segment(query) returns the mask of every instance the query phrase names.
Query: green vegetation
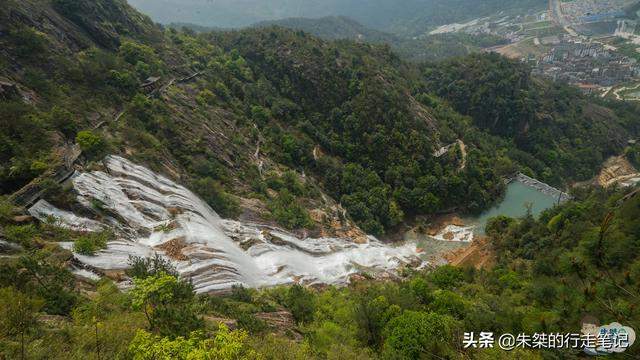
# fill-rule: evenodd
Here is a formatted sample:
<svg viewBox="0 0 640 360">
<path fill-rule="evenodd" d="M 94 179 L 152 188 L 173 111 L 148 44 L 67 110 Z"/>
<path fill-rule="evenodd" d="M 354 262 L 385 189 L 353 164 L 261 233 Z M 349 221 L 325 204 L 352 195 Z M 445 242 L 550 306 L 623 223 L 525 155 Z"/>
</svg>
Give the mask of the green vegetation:
<svg viewBox="0 0 640 360">
<path fill-rule="evenodd" d="M 197 180 L 194 184 L 194 188 L 200 197 L 212 207 L 217 212 L 224 217 L 233 217 L 237 216 L 240 210 L 237 201 L 230 195 L 226 192 L 220 183 L 208 177 Z"/>
<path fill-rule="evenodd" d="M 82 147 L 85 160 L 96 161 L 108 153 L 118 153 L 185 183 L 225 218 L 241 214 L 239 197 L 255 197 L 271 214 L 264 213 L 287 228 L 315 227 L 307 212 L 321 205 L 321 192 L 342 203 L 351 218 L 368 233 L 385 235 L 407 220 L 444 211 L 478 212 L 492 204 L 503 193 L 503 178 L 519 170 L 558 185 L 591 177 L 606 156 L 621 151 L 621 137 L 638 132 L 634 105 L 593 104 L 573 90 L 529 78 L 526 68 L 493 55 L 478 55 L 438 64 L 416 65 L 403 62 L 388 47 L 354 43 L 348 41 L 326 42 L 303 33 L 275 28 L 197 34 L 169 29 L 162 32 L 119 0 L 74 4 L 58 2 L 56 6 L 68 20 L 94 30 L 99 38 L 85 39 L 96 44 L 79 51 L 45 32 L 45 40 L 51 48 L 68 50 L 65 56 L 49 55 L 49 65 L 60 73 L 52 77 L 38 64 L 26 63 L 24 74 L 14 74 L 45 100 L 34 106 L 15 99 L 3 100 L 0 151 L 0 185 L 5 193 L 13 192 L 61 162 L 58 149 L 72 138 Z M 268 178 L 273 171 L 303 173 L 309 178 L 305 191 L 286 189 Z M 162 85 L 174 80 L 162 95 L 146 96 L 138 87 L 149 76 L 160 76 Z M 466 144 L 466 158 L 457 147 L 438 159 L 431 155 L 437 149 L 461 139 Z M 24 30 L 18 19 L 1 13 L 10 29 Z M 17 52 L 19 45 L 9 38 L 1 40 L 8 51 Z M 198 72 L 199 76 L 182 84 L 175 80 Z M 56 205 L 64 207 L 70 196 L 57 196 Z M 102 13 L 110 22 L 93 23 L 93 17 Z M 113 45 L 101 48 L 96 45 L 113 41 Z M 445 34 L 437 43 L 449 44 Z M 27 14 L 16 2 L 11 6 Z M 184 67 L 174 67 L 177 58 Z"/>
<path fill-rule="evenodd" d="M 269 201 L 268 206 L 275 220 L 284 227 L 290 229 L 305 228 L 309 228 L 313 227 L 313 224 L 308 213 L 304 207 L 298 203 L 295 197 L 286 189 L 282 189 L 274 199 Z"/>
<path fill-rule="evenodd" d="M 188 339 L 181 337 L 171 340 L 159 337 L 143 330 L 138 331 L 129 348 L 131 355 L 134 360 L 141 360 L 178 359 L 182 360 L 195 359 L 212 359 L 229 360 L 258 358 L 256 353 L 247 347 L 247 333 L 243 331 L 229 331 L 226 326 L 222 325 L 213 339 L 200 332 L 195 332 L 190 335 Z"/>
<path fill-rule="evenodd" d="M 108 241 L 113 240 L 113 234 L 109 231 L 101 231 L 103 232 L 89 233 L 85 234 L 78 237 L 74 242 L 73 248 L 74 252 L 84 255 L 92 256 L 98 251 L 106 248 Z"/>
<path fill-rule="evenodd" d="M 3 67 L 19 89 L 0 98 L 0 190 L 7 196 L 61 163 L 60 151 L 74 139 L 86 153 L 79 163 L 87 169 L 100 169 L 99 159 L 106 153 L 122 154 L 190 187 L 223 216 L 238 216 L 241 196 L 288 228 L 314 228 L 308 211 L 339 202 L 362 228 L 375 235 L 392 232 L 407 220 L 451 210 L 474 212 L 486 208 L 504 192 L 504 178 L 519 170 L 557 184 L 591 177 L 606 156 L 619 153 L 640 130 L 637 105 L 606 102 L 579 95 L 576 90 L 530 77 L 526 67 L 493 55 L 476 55 L 439 63 L 417 65 L 404 62 L 387 47 L 343 41 L 327 42 L 299 32 L 274 28 L 202 34 L 159 28 L 120 0 L 53 1 L 56 12 L 34 0 L 9 0 L 0 10 L 0 23 L 10 36 L 0 36 L 0 48 L 19 64 Z M 577 332 L 585 315 L 596 316 L 602 324 L 617 321 L 640 330 L 639 197 L 624 199 L 624 193 L 577 189 L 576 200 L 543 213 L 539 219 L 494 219 L 486 229 L 496 265 L 482 270 L 448 266 L 422 271 L 402 271 L 399 281 L 360 280 L 343 287 L 309 288 L 297 285 L 258 290 L 234 287 L 229 295 L 195 295 L 193 285 L 159 256 L 151 259 L 132 258 L 127 273 L 135 287 L 124 293 L 107 277 L 97 283 L 76 278 L 69 270 L 73 255 L 56 244 L 73 240 L 76 251 L 93 254 L 111 240 L 109 233 L 88 234 L 58 228 L 54 222 L 18 224 L 12 217 L 22 210 L 3 200 L 0 204 L 1 236 L 23 248 L 0 258 L 0 357 L 39 359 L 152 359 L 156 358 L 375 359 L 422 358 L 475 359 L 578 359 L 578 351 L 520 351 L 512 353 L 462 349 L 461 334 L 464 330 L 503 332 Z M 69 190 L 50 179 L 42 181 L 46 197 L 62 208 L 73 209 L 75 200 Z M 149 76 L 160 76 L 164 91 L 146 96 L 138 86 Z M 461 140 L 466 150 L 457 144 L 439 158 L 432 155 L 437 149 Z M 95 212 L 104 216 L 101 203 L 94 202 Z M 627 353 L 632 359 L 640 354 L 637 346 Z M 238 329 L 232 330 L 219 323 L 232 322 Z M 637 163 L 635 146 L 627 153 Z"/>
<path fill-rule="evenodd" d="M 627 149 L 626 152 L 626 156 L 627 158 L 636 168 L 640 168 L 640 145 L 636 144 Z"/>
<path fill-rule="evenodd" d="M 610 155 L 620 153 L 626 143 L 626 135 L 622 128 L 628 128 L 634 122 L 626 104 L 610 103 L 583 97 L 573 88 L 532 78 L 528 67 L 495 54 L 487 55 L 476 55 L 423 66 L 423 73 L 427 80 L 425 90 L 435 89 L 435 94 L 445 99 L 460 113 L 471 116 L 476 126 L 491 133 L 511 140 L 516 149 L 510 149 L 510 157 L 528 167 L 528 171 L 548 182 L 560 184 L 569 179 L 586 180 L 595 174 L 603 160 Z"/>
<path fill-rule="evenodd" d="M 165 336 L 184 336 L 201 326 L 202 320 L 197 317 L 192 306 L 194 298 L 193 287 L 188 283 L 179 280 L 175 276 L 161 272 L 146 278 L 134 278 L 134 286 L 131 295 L 133 309 L 143 311 L 147 320 L 149 329 Z"/>
<path fill-rule="evenodd" d="M 489 222 L 487 233 L 497 262 L 494 267 L 481 270 L 449 266 L 423 271 L 405 271 L 399 281 L 360 280 L 346 287 L 327 287 L 317 291 L 298 285 L 257 290 L 237 286 L 227 295 L 195 295 L 191 284 L 175 275 L 175 270 L 159 257 L 149 259 L 131 258 L 129 275 L 134 278 L 134 289 L 123 294 L 108 278 L 93 285 L 84 282 L 82 289 L 92 289 L 90 297 L 78 291 L 78 284 L 66 269 L 67 254 L 52 246 L 54 225 L 34 226 L 31 230 L 41 243 L 40 247 L 17 258 L 3 258 L 0 265 L 0 309 L 4 315 L 0 324 L 0 353 L 9 358 L 68 358 L 69 354 L 79 358 L 129 358 L 140 359 L 210 357 L 225 359 L 329 359 L 339 357 L 369 359 L 414 359 L 435 357 L 453 359 L 508 359 L 507 354 L 496 350 L 462 349 L 462 331 L 492 331 L 496 333 L 577 332 L 585 315 L 596 316 L 602 325 L 616 321 L 635 328 L 640 326 L 640 312 L 634 304 L 640 291 L 640 267 L 638 235 L 640 227 L 640 197 L 623 198 L 624 193 L 583 190 L 576 200 L 545 212 L 536 220 L 529 216 L 519 219 L 497 218 Z M 517 357 L 524 359 L 562 358 L 577 359 L 580 352 L 565 350 L 518 350 Z M 275 323 L 263 319 L 290 312 L 291 324 Z M 235 319 L 238 329 L 232 331 L 212 318 Z M 63 315 L 54 322 L 44 319 L 43 314 Z M 635 346 L 625 353 L 631 357 L 639 355 Z"/>
<path fill-rule="evenodd" d="M 22 360 L 26 358 L 25 345 L 25 337 L 28 339 L 37 324 L 37 314 L 40 310 L 42 306 L 41 300 L 32 299 L 11 287 L 8 287 L 0 289 L 0 332 L 3 336 L 19 338 L 20 344 L 20 352 Z"/>
<path fill-rule="evenodd" d="M 27 225 L 10 225 L 4 228 L 4 235 L 8 241 L 19 244 L 23 246 L 31 246 L 33 243 L 33 238 L 38 234 L 37 228 L 32 224 Z"/>
</svg>

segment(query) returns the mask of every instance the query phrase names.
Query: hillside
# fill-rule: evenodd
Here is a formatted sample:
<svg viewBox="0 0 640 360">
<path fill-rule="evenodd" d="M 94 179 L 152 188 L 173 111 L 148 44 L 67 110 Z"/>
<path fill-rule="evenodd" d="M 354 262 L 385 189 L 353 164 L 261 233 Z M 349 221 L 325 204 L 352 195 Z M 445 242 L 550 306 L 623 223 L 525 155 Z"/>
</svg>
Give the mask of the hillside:
<svg viewBox="0 0 640 360">
<path fill-rule="evenodd" d="M 638 198 L 627 190 L 575 190 L 576 200 L 544 212 L 539 219 L 493 219 L 487 229 L 489 252 L 496 255 L 495 267 L 481 271 L 449 266 L 434 268 L 419 258 L 418 244 L 388 244 L 406 224 L 427 222 L 441 212 L 475 213 L 490 206 L 504 193 L 505 179 L 520 171 L 560 185 L 594 176 L 608 155 L 618 155 L 640 130 L 637 105 L 610 103 L 581 95 L 575 89 L 532 78 L 522 65 L 495 55 L 474 55 L 436 63 L 407 63 L 387 46 L 347 41 L 327 41 L 303 32 L 275 27 L 204 33 L 162 28 L 121 0 L 8 0 L 0 10 L 0 357 L 30 359 L 106 358 L 321 359 L 502 359 L 580 358 L 579 351 L 540 351 L 524 349 L 509 353 L 461 348 L 461 333 L 468 331 L 523 332 L 578 332 L 584 315 L 595 314 L 603 325 L 615 321 L 638 328 Z M 636 148 L 626 154 L 634 164 Z"/>
<path fill-rule="evenodd" d="M 273 26 L 278 26 L 291 29 L 301 30 L 320 38 L 328 40 L 334 40 L 343 39 L 371 43 L 385 43 L 392 44 L 400 40 L 399 37 L 379 31 L 371 29 L 350 18 L 342 16 L 331 16 L 320 18 L 290 18 L 278 20 L 264 21 L 251 26 L 261 28 L 265 28 Z"/>
<path fill-rule="evenodd" d="M 449 209 L 477 211 L 489 205 L 501 194 L 502 177 L 520 169 L 556 183 L 591 177 L 604 158 L 621 151 L 628 137 L 638 131 L 630 110 L 595 108 L 579 95 L 561 86 L 561 97 L 546 98 L 546 84 L 532 79 L 515 63 L 481 55 L 435 66 L 450 75 L 437 77 L 438 70 L 421 70 L 402 61 L 386 47 L 348 42 L 326 42 L 303 33 L 274 28 L 192 35 L 172 30 L 163 32 L 122 2 L 106 0 L 69 8 L 65 0 L 55 0 L 52 7 L 34 7 L 37 2 L 14 3 L 13 17 L 4 12 L 10 35 L 3 38 L 7 66 L 2 76 L 16 85 L 26 102 L 17 97 L 6 99 L 5 136 L 15 138 L 4 147 L 0 181 L 4 193 L 11 193 L 55 167 L 65 143 L 83 136 L 86 164 L 109 153 L 123 154 L 188 185 L 210 184 L 216 191 L 205 193 L 214 209 L 227 216 L 244 216 L 284 223 L 291 228 L 315 228 L 306 214 L 309 209 L 338 214 L 335 204 L 343 205 L 356 223 L 368 233 L 382 234 L 410 218 Z M 583 143 L 584 149 L 572 147 L 535 133 L 530 139 L 522 140 L 522 129 L 537 129 L 541 120 L 560 125 L 559 130 Z M 487 73 L 494 77 L 468 85 L 493 84 L 492 90 L 508 92 L 495 96 L 483 89 L 466 89 L 463 81 L 455 79 L 455 66 L 465 66 L 465 62 L 478 65 L 477 72 L 465 71 L 463 76 L 481 78 Z M 456 154 L 435 159 L 430 153 L 461 138 L 471 149 L 463 172 Z M 154 96 L 145 96 L 139 85 L 149 76 L 161 77 Z M 290 192 L 299 201 L 286 206 L 273 197 L 273 192 Z M 552 156 L 583 159 L 587 163 L 573 168 Z M 486 95 L 505 105 L 484 109 Z M 578 123 L 567 120 L 565 116 L 588 112 Z M 601 129 L 604 122 L 610 125 L 596 137 L 587 136 L 587 131 Z M 486 154 L 500 154 L 500 162 L 491 161 Z M 556 155 L 537 150 L 557 147 Z M 491 126 L 486 121 L 503 118 L 502 123 Z M 473 102 L 480 101 L 477 109 L 462 106 Z M 455 112 L 470 115 L 475 124 Z M 484 69 L 485 65 L 500 66 L 498 70 Z M 280 185 L 285 180 L 299 185 Z M 543 112 L 538 101 L 548 108 Z"/>
<path fill-rule="evenodd" d="M 462 206 L 483 207 L 500 193 L 501 180 L 482 158 L 470 161 L 470 170 L 478 166 L 488 177 L 469 197 L 446 188 L 467 188 L 464 174 L 457 175 L 457 160 L 436 160 L 429 155 L 442 142 L 455 141 L 455 133 L 442 138 L 428 109 L 411 97 L 406 98 L 408 82 L 398 73 L 402 63 L 386 49 L 354 44 L 329 44 L 312 37 L 281 30 L 250 30 L 239 33 L 192 35 L 170 31 L 163 35 L 143 17 L 136 16 L 146 27 L 121 22 L 117 11 L 112 18 L 127 32 L 107 43 L 100 42 L 108 37 L 99 31 L 87 32 L 88 25 L 73 14 L 64 16 L 48 8 L 42 8 L 56 23 L 9 23 L 11 36 L 5 38 L 6 61 L 18 65 L 1 74 L 31 99 L 26 102 L 18 96 L 7 99 L 4 136 L 12 136 L 3 153 L 2 189 L 9 194 L 56 167 L 65 143 L 77 140 L 83 148 L 85 165 L 109 153 L 120 153 L 200 189 L 204 183 L 212 190 L 202 190 L 214 209 L 227 216 L 244 216 L 283 223 L 292 228 L 313 227 L 306 210 L 317 210 L 339 213 L 333 201 L 312 189 L 320 187 L 349 210 L 354 220 L 367 231 L 380 234 L 402 222 L 405 214 L 432 212 L 440 208 Z M 163 89 L 155 96 L 145 97 L 138 86 L 149 76 L 160 76 Z M 285 205 L 273 197 L 273 191 L 291 193 L 300 200 Z M 14 5 L 26 18 L 38 18 L 31 2 Z M 440 180 L 445 190 L 438 198 L 426 187 L 435 185 Z M 426 177 L 434 166 L 453 176 Z M 114 26 L 101 20 L 105 34 Z M 410 129 L 413 134 L 408 142 L 401 134 Z M 390 159 L 394 159 L 394 177 L 390 177 Z M 327 156 L 313 158 L 314 148 Z M 420 180 L 420 188 L 404 174 Z M 315 176 L 302 180 L 300 171 Z M 176 81 L 197 74 L 191 81 Z M 121 43 L 116 52 L 109 47 Z M 423 196 L 424 203 L 412 201 Z"/>
<path fill-rule="evenodd" d="M 462 56 L 482 51 L 483 48 L 504 44 L 506 40 L 497 36 L 487 35 L 473 35 L 462 33 L 449 33 L 416 37 L 399 36 L 371 29 L 347 17 L 324 17 L 319 19 L 301 18 L 291 18 L 279 20 L 265 21 L 252 26 L 262 28 L 274 26 L 303 31 L 307 33 L 326 40 L 349 40 L 364 43 L 387 45 L 403 59 L 415 62 L 436 61 L 458 56 Z M 191 25 L 191 29 L 203 31 L 204 29 Z"/>
<path fill-rule="evenodd" d="M 435 94 L 447 100 L 457 112 L 471 116 L 475 125 L 488 132 L 511 140 L 515 146 L 536 158 L 523 161 L 543 180 L 557 184 L 571 180 L 585 180 L 594 175 L 594 170 L 607 158 L 607 154 L 620 154 L 629 141 L 635 138 L 639 127 L 632 115 L 635 106 L 619 102 L 609 102 L 580 95 L 575 88 L 542 80 L 529 75 L 530 69 L 525 65 L 508 60 L 496 54 L 486 55 L 475 55 L 422 66 L 426 81 L 425 90 L 435 89 Z"/>
</svg>

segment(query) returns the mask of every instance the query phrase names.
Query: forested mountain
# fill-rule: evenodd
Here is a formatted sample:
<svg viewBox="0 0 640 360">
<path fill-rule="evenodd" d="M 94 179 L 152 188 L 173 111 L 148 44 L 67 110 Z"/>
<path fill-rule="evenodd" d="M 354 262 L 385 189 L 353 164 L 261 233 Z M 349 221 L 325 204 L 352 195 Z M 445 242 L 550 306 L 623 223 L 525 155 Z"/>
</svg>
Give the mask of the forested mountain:
<svg viewBox="0 0 640 360">
<path fill-rule="evenodd" d="M 178 22 L 227 28 L 247 26 L 257 22 L 290 18 L 316 18 L 330 16 L 346 16 L 375 29 L 405 35 L 418 35 L 433 27 L 454 22 L 463 22 L 475 18 L 483 17 L 503 11 L 507 12 L 525 9 L 543 9 L 549 4 L 545 0 L 519 0 L 506 2 L 501 0 L 451 0 L 447 1 L 435 0 L 327 0 L 323 1 L 303 0 L 220 0 L 216 1 L 198 0 L 169 0 L 165 1 L 147 0 L 130 0 L 131 4 L 149 15 L 155 20 L 162 23 Z"/>
<path fill-rule="evenodd" d="M 597 172 L 601 159 L 620 152 L 628 139 L 639 134 L 638 105 L 606 103 L 578 94 L 575 89 L 532 78 L 522 65 L 495 55 L 476 55 L 439 63 L 417 65 L 404 61 L 387 46 L 320 39 L 304 32 L 272 27 L 209 33 L 163 29 L 121 0 L 7 0 L 0 9 L 0 268 L 0 353 L 6 358 L 211 358 L 222 359 L 391 358 L 506 358 L 541 359 L 540 352 L 523 350 L 511 353 L 462 350 L 459 334 L 466 329 L 484 329 L 499 332 L 578 331 L 582 312 L 596 312 L 603 322 L 617 320 L 637 327 L 638 259 L 638 198 L 595 191 L 578 192 L 576 201 L 548 211 L 539 219 L 495 219 L 488 228 L 489 240 L 498 260 L 495 269 L 477 271 L 445 266 L 432 272 L 406 269 L 404 280 L 379 282 L 366 277 L 346 288 L 309 289 L 299 285 L 254 291 L 235 286 L 228 296 L 195 296 L 192 284 L 161 259 L 130 258 L 129 270 L 107 275 L 97 283 L 76 280 L 68 269 L 79 265 L 72 254 L 57 243 L 72 241 L 74 252 L 89 256 L 114 239 L 114 228 L 90 233 L 60 227 L 52 221 L 35 222 L 24 215 L 24 189 L 43 189 L 42 197 L 64 211 L 91 208 L 92 215 L 103 220 L 116 219 L 99 201 L 80 207 L 74 189 L 57 182 L 58 169 L 104 170 L 103 157 L 112 153 L 131 159 L 193 190 L 224 218 L 244 219 L 322 236 L 334 236 L 332 223 L 311 215 L 321 212 L 355 232 L 387 236 L 408 220 L 445 211 L 475 212 L 490 206 L 503 192 L 505 178 L 519 171 L 560 184 L 588 178 Z M 121 292 L 110 279 L 133 279 L 129 292 Z M 456 145 L 437 158 L 433 152 L 461 140 L 466 149 Z M 577 358 L 578 353 L 549 352 L 549 358 Z"/>
<path fill-rule="evenodd" d="M 330 16 L 321 18 L 290 18 L 260 22 L 252 26 L 262 28 L 275 26 L 304 31 L 317 37 L 328 40 L 333 40 L 344 39 L 369 43 L 392 44 L 401 40 L 399 37 L 394 35 L 371 29 L 350 18 L 342 16 Z"/>
<path fill-rule="evenodd" d="M 388 44 L 392 50 L 406 60 L 418 62 L 429 61 L 435 61 L 458 56 L 462 56 L 481 51 L 484 48 L 503 44 L 507 41 L 500 37 L 486 34 L 476 35 L 461 33 L 447 33 L 412 37 L 400 36 L 371 29 L 366 27 L 352 19 L 345 17 L 335 17 L 331 16 L 317 19 L 305 18 L 292 18 L 261 22 L 253 26 L 261 28 L 275 26 L 297 30 L 301 30 L 312 35 L 329 40 L 347 40 L 375 44 Z M 202 29 L 192 25 L 188 26 L 196 31 Z"/>
<path fill-rule="evenodd" d="M 424 65 L 422 70 L 426 80 L 424 91 L 434 90 L 435 94 L 445 99 L 459 112 L 472 118 L 476 126 L 491 133 L 511 140 L 515 147 L 530 154 L 535 158 L 524 161 L 539 176 L 547 181 L 559 184 L 565 179 L 588 179 L 607 154 L 619 153 L 635 135 L 639 129 L 633 115 L 636 106 L 618 102 L 606 102 L 599 99 L 583 97 L 575 88 L 530 77 L 530 69 L 525 65 L 508 60 L 496 54 L 485 55 L 473 55 L 463 58 L 448 60 L 440 63 Z"/>
<path fill-rule="evenodd" d="M 96 137 L 88 154 L 96 159 L 108 152 L 124 153 L 180 178 L 186 185 L 212 180 L 227 189 L 214 198 L 214 209 L 233 215 L 230 192 L 245 198 L 262 199 L 266 207 L 278 207 L 265 195 L 271 180 L 246 175 L 265 170 L 288 169 L 308 173 L 326 193 L 346 207 L 352 218 L 368 232 L 381 234 L 410 217 L 455 208 L 477 211 L 485 207 L 501 194 L 502 177 L 519 169 L 558 184 L 592 177 L 602 159 L 621 150 L 638 129 L 633 106 L 617 108 L 594 104 L 569 88 L 532 79 L 523 66 L 494 55 L 479 55 L 434 65 L 416 66 L 401 61 L 388 47 L 342 41 L 326 42 L 306 34 L 274 28 L 193 35 L 170 29 L 164 32 L 120 1 L 74 2 L 55 0 L 51 8 L 28 2 L 4 10 L 6 66 L 2 75 L 18 84 L 22 96 L 6 98 L 3 112 L 5 144 L 0 182 L 4 193 L 12 193 L 57 164 L 63 144 L 81 135 Z M 170 84 L 196 73 L 194 80 L 164 88 L 160 97 L 143 97 L 138 86 L 149 76 L 160 76 L 162 84 Z M 437 159 L 432 152 L 461 138 L 468 145 L 468 156 L 462 169 L 459 152 Z M 310 209 L 323 206 L 313 194 L 299 193 Z M 257 168 L 256 149 L 270 162 Z M 290 227 L 306 225 L 303 216 Z M 209 129 L 217 129 L 224 136 L 212 136 Z M 49 15 L 45 23 L 38 16 Z"/>
</svg>

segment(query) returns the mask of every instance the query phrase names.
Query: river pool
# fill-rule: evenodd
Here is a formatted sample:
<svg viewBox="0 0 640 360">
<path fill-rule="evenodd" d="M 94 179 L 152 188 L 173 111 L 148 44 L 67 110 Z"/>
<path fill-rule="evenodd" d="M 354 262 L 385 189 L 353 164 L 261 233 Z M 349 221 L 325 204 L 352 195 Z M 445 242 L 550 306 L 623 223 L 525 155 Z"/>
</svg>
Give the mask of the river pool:
<svg viewBox="0 0 640 360">
<path fill-rule="evenodd" d="M 480 235 L 484 234 L 484 229 L 487 222 L 490 218 L 502 215 L 517 218 L 526 215 L 527 209 L 527 204 L 531 204 L 532 215 L 537 216 L 543 211 L 552 207 L 557 204 L 558 199 L 542 192 L 534 188 L 517 181 L 512 181 L 507 187 L 504 199 L 499 203 L 475 217 L 469 217 L 464 219 L 465 223 L 476 226 L 475 233 Z"/>
</svg>

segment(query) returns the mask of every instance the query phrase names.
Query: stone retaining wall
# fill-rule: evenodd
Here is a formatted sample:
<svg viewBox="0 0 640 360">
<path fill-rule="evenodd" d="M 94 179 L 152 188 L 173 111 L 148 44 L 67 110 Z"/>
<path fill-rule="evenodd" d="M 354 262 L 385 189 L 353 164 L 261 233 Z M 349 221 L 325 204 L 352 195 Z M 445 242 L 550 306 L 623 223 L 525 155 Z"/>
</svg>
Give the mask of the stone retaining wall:
<svg viewBox="0 0 640 360">
<path fill-rule="evenodd" d="M 572 199 L 570 195 L 562 191 L 540 181 L 536 179 L 530 177 L 519 172 L 511 181 L 516 181 L 520 182 L 537 190 L 545 194 L 553 197 L 560 200 L 558 201 L 561 203 L 568 201 Z"/>
</svg>

